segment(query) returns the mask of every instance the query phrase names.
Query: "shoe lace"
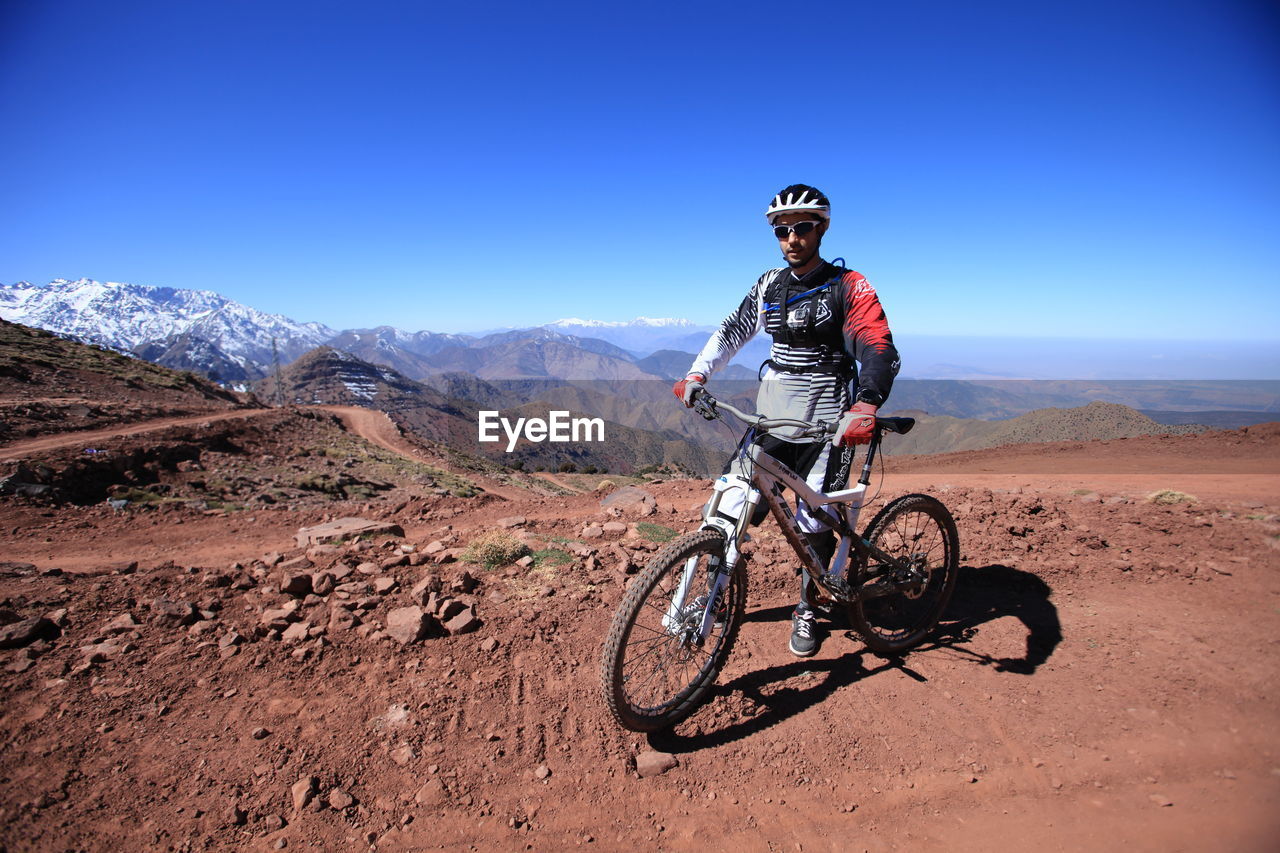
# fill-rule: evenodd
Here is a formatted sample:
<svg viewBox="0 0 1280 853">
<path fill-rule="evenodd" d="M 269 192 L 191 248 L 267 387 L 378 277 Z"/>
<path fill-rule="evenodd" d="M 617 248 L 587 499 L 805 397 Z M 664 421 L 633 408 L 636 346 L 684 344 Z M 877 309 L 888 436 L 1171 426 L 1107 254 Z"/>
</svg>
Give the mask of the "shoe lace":
<svg viewBox="0 0 1280 853">
<path fill-rule="evenodd" d="M 813 630 L 813 616 L 796 614 L 793 620 L 794 624 L 793 629 L 794 633 L 805 639 L 811 639 Z"/>
</svg>

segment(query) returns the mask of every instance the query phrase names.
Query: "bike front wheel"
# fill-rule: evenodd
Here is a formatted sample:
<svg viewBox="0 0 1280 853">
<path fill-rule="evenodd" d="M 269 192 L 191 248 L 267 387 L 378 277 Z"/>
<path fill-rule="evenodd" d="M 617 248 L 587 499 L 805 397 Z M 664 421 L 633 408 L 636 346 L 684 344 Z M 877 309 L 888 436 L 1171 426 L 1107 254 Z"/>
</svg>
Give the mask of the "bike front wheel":
<svg viewBox="0 0 1280 853">
<path fill-rule="evenodd" d="M 935 628 L 954 590 L 958 574 L 959 540 L 955 523 L 949 511 L 940 501 L 928 495 L 912 494 L 897 499 L 882 509 L 867 528 L 864 539 L 895 562 L 889 564 L 869 555 L 855 599 L 849 606 L 849 620 L 872 651 L 883 654 L 898 654 L 916 646 Z"/>
<path fill-rule="evenodd" d="M 719 530 L 700 530 L 682 536 L 664 547 L 633 580 L 615 615 L 603 650 L 601 671 L 603 694 L 607 706 L 619 725 L 637 732 L 653 732 L 673 725 L 687 717 L 705 699 L 735 641 L 745 608 L 746 578 L 741 562 L 736 566 L 722 592 L 707 637 L 699 639 L 709 581 L 725 556 L 726 540 Z"/>
</svg>

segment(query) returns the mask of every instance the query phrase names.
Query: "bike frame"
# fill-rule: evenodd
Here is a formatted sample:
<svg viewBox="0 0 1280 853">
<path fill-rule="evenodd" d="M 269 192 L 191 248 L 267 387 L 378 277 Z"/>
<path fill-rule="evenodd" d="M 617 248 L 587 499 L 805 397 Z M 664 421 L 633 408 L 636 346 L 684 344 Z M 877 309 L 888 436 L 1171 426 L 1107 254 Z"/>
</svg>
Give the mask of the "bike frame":
<svg viewBox="0 0 1280 853">
<path fill-rule="evenodd" d="M 848 601 L 859 593 L 851 588 L 847 578 L 851 549 L 856 553 L 858 566 L 865 566 L 870 556 L 891 569 L 901 568 L 898 561 L 857 535 L 856 528 L 882 432 L 878 424 L 867 451 L 860 478 L 853 488 L 826 494 L 814 490 L 794 471 L 753 442 L 742 453 L 750 458 L 752 475 L 749 480 L 740 477 L 728 487 L 741 487 L 746 491 L 745 500 L 736 521 L 716 514 L 725 489 L 716 490 L 706 508 L 703 528 L 719 529 L 726 536 L 726 555 L 714 569 L 709 585 L 706 605 L 693 642 L 703 643 L 714 625 L 715 607 L 740 559 L 740 547 L 745 542 L 752 517 L 762 498 L 781 522 L 785 520 L 784 534 L 797 552 L 814 582 L 836 601 Z M 787 488 L 807 505 L 810 515 L 826 524 L 839 535 L 839 544 L 828 571 L 824 574 L 819 558 L 809 544 L 789 503 L 782 497 Z M 696 579 L 697 557 L 686 562 L 677 591 L 663 621 L 666 628 L 681 625 L 686 602 Z M 718 404 L 743 420 L 753 420 L 730 406 Z M 756 418 L 758 427 L 766 422 Z M 725 474 L 721 481 L 734 476 Z"/>
</svg>

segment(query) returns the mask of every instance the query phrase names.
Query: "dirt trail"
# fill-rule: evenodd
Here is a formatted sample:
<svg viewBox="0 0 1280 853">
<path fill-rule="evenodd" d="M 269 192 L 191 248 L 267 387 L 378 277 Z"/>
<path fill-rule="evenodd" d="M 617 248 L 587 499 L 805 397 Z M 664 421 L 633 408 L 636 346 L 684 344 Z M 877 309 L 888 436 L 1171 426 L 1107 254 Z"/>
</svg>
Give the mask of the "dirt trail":
<svg viewBox="0 0 1280 853">
<path fill-rule="evenodd" d="M 18 441 L 0 448 L 0 462 L 13 461 L 33 454 L 82 445 L 88 447 L 97 441 L 119 437 L 132 436 L 178 426 L 255 417 L 271 411 L 270 409 L 241 409 L 214 411 L 197 415 L 158 419 L 130 425 L 44 436 Z"/>
<path fill-rule="evenodd" d="M 375 445 L 415 461 L 428 461 L 433 465 L 452 470 L 443 460 L 429 456 L 405 438 L 401 431 L 385 412 L 365 408 L 327 405 L 314 407 L 337 415 L 347 430 Z M 452 471 L 469 479 L 478 481 L 485 491 L 507 500 L 517 500 L 528 495 L 496 483 L 491 478 L 479 477 L 473 472 Z"/>
<path fill-rule="evenodd" d="M 0 849 L 196 849 L 527 850 L 954 851 L 959 850 L 1274 851 L 1280 838 L 1280 744 L 1276 700 L 1280 686 L 1280 502 L 1255 494 L 1256 480 L 1220 474 L 1198 504 L 1157 507 L 1093 479 L 1101 475 L 965 474 L 943 465 L 891 474 L 873 510 L 903 490 L 934 491 L 954 510 L 961 535 L 962 575 L 942 630 L 929 644 L 899 659 L 876 658 L 839 622 L 827 622 L 819 654 L 801 661 L 785 649 L 796 586 L 792 559 L 771 521 L 753 533 L 746 623 L 712 700 L 674 731 L 648 738 L 618 730 L 598 699 L 599 652 L 611 615 L 629 581 L 617 554 L 643 564 L 656 549 L 631 517 L 627 534 L 583 535 L 607 515 L 594 494 L 496 500 L 416 495 L 343 503 L 212 517 L 178 508 L 132 514 L 0 500 L 4 559 L 35 562 L 35 572 L 0 562 L 0 605 L 25 619 L 66 608 L 64 633 L 25 665 L 17 648 L 0 660 Z M 450 590 L 465 569 L 475 573 L 479 631 L 402 645 L 387 636 L 391 610 L 409 605 L 411 588 L 430 571 Z M 570 559 L 485 571 L 459 563 L 403 565 L 402 540 L 421 558 L 435 539 L 453 550 L 516 514 L 527 519 L 511 531 Z M 367 513 L 401 522 L 408 536 L 301 553 L 292 535 L 321 517 Z M 704 481 L 651 483 L 657 512 L 642 519 L 685 531 L 696 525 Z M 293 598 L 279 591 L 286 572 L 323 572 L 344 564 L 349 588 Z M 352 432 L 400 453 L 394 427 L 360 409 L 350 412 Z M 638 779 L 631 762 L 649 747 L 675 755 L 680 764 L 661 776 Z M 204 611 L 193 625 L 165 625 L 157 599 L 190 602 Z M 291 788 L 315 778 L 316 796 L 296 809 Z M 83 562 L 84 575 L 53 572 L 70 556 Z M 202 475 L 226 477 L 213 453 Z M 129 558 L 140 563 L 132 574 L 111 571 Z M 1258 452 L 1262 471 L 1276 451 L 1270 444 Z M 137 625 L 108 626 L 128 612 Z"/>
</svg>

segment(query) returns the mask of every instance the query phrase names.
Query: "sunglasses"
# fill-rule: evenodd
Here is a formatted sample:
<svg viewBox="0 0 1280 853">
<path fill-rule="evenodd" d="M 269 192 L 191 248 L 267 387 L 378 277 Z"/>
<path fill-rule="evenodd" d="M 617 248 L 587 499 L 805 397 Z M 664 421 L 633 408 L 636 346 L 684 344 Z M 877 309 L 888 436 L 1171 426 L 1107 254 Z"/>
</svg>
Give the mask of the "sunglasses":
<svg viewBox="0 0 1280 853">
<path fill-rule="evenodd" d="M 779 225 L 774 227 L 773 231 L 778 240 L 786 239 L 792 233 L 802 237 L 813 231 L 820 223 L 816 221 L 804 221 L 789 225 Z"/>
</svg>

